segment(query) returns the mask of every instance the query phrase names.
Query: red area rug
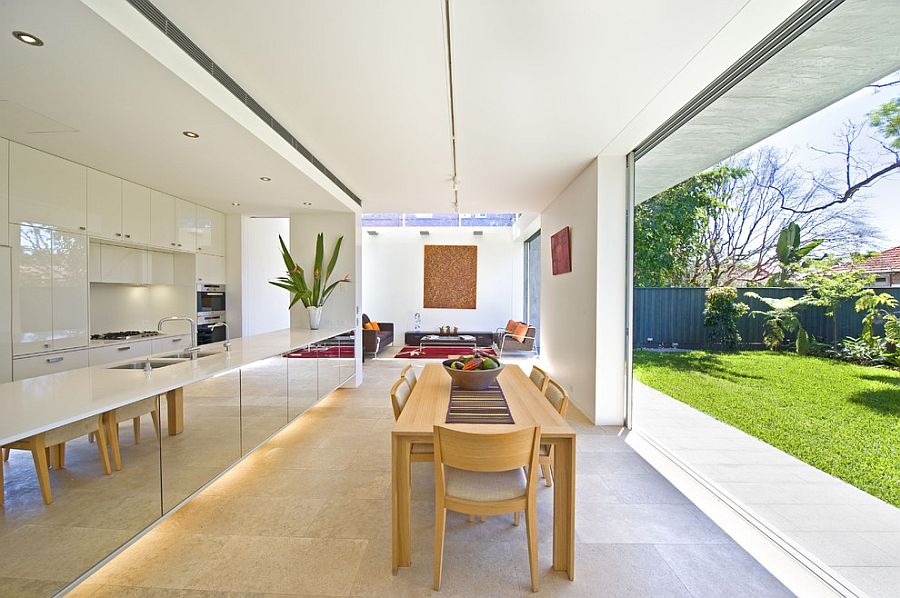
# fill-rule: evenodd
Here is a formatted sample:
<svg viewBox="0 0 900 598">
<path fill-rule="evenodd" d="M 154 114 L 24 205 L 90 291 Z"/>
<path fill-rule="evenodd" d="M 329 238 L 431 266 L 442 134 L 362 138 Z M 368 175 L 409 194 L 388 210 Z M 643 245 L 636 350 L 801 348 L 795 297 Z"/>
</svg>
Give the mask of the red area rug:
<svg viewBox="0 0 900 598">
<path fill-rule="evenodd" d="M 290 353 L 284 355 L 284 357 L 291 358 L 354 358 L 354 348 L 349 346 L 329 346 L 327 347 L 315 347 L 300 350 Z"/>
<path fill-rule="evenodd" d="M 395 358 L 408 359 L 438 359 L 443 360 L 448 359 L 452 356 L 462 356 L 471 355 L 473 351 L 471 347 L 459 346 L 426 346 L 421 349 L 417 346 L 411 346 L 407 345 L 399 352 L 395 356 Z M 483 354 L 489 356 L 496 357 L 494 350 L 490 348 L 479 348 L 478 351 Z"/>
</svg>

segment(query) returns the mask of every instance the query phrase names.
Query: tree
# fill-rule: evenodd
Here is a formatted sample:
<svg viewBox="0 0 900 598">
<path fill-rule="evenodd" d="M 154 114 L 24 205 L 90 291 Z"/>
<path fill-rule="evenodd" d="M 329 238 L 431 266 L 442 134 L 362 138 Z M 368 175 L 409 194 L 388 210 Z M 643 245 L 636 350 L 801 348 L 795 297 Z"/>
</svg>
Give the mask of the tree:
<svg viewBox="0 0 900 598">
<path fill-rule="evenodd" d="M 811 267 L 802 279 L 807 289 L 807 293 L 803 298 L 810 304 L 823 307 L 827 316 L 831 317 L 833 329 L 833 348 L 836 353 L 838 349 L 838 332 L 836 312 L 842 302 L 855 299 L 863 295 L 867 287 L 874 283 L 874 276 L 860 270 L 835 271 L 830 268 L 834 261 L 825 260 Z"/>
<path fill-rule="evenodd" d="M 788 332 L 797 332 L 795 344 L 797 353 L 803 355 L 807 354 L 809 349 L 809 338 L 795 311 L 810 303 L 806 297 L 799 299 L 792 297 L 777 298 L 763 297 L 756 293 L 748 292 L 745 297 L 757 300 L 769 307 L 768 311 L 752 310 L 751 317 L 765 317 L 764 343 L 768 349 L 774 351 L 779 350 L 783 345 Z"/>
<path fill-rule="evenodd" d="M 796 222 L 791 222 L 780 232 L 776 247 L 776 254 L 781 270 L 779 274 L 770 278 L 767 285 L 783 287 L 788 285 L 791 278 L 799 268 L 803 266 L 803 259 L 816 248 L 823 243 L 824 239 L 813 240 L 801 246 L 801 228 Z"/>
<path fill-rule="evenodd" d="M 897 299 L 888 293 L 880 293 L 876 294 L 874 290 L 870 289 L 866 289 L 858 298 L 855 305 L 855 310 L 857 313 L 866 312 L 862 322 L 863 326 L 861 338 L 871 344 L 875 341 L 874 326 L 876 320 L 880 319 L 887 320 L 891 313 L 883 308 L 888 308 L 892 309 L 897 307 L 898 303 Z"/>
<path fill-rule="evenodd" d="M 696 175 L 640 204 L 635 210 L 634 231 L 634 285 L 639 286 L 681 286 L 688 282 L 687 273 L 697 254 L 702 251 L 700 240 L 711 216 L 723 205 L 721 197 L 717 195 L 725 180 L 745 176 L 746 171 L 726 166 L 722 166 Z"/>
</svg>

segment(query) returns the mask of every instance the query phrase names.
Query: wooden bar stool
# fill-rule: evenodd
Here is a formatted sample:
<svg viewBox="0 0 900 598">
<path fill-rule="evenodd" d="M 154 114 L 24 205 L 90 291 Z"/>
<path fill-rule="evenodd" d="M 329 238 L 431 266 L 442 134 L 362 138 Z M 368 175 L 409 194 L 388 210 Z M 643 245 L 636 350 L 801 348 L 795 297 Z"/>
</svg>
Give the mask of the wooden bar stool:
<svg viewBox="0 0 900 598">
<path fill-rule="evenodd" d="M 61 469 L 65 467 L 65 443 L 90 433 L 95 433 L 99 453 L 104 472 L 107 476 L 112 474 L 106 443 L 104 416 L 100 415 L 87 418 L 49 430 L 4 446 L 3 449 L 14 449 L 31 451 L 43 501 L 48 505 L 52 503 L 52 499 L 49 470 L 51 460 L 56 468 Z"/>
</svg>

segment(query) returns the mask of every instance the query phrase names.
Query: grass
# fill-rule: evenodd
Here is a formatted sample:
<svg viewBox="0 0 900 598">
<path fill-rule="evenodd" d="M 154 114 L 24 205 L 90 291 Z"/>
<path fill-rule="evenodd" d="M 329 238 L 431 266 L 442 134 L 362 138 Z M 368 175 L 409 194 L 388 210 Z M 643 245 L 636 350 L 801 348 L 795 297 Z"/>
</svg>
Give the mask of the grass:
<svg viewBox="0 0 900 598">
<path fill-rule="evenodd" d="M 900 507 L 900 371 L 854 365 L 825 359 L 767 352 L 710 353 L 706 352 L 664 353 L 637 351 L 635 355 L 635 375 L 638 380 L 772 445 L 893 505 Z"/>
</svg>

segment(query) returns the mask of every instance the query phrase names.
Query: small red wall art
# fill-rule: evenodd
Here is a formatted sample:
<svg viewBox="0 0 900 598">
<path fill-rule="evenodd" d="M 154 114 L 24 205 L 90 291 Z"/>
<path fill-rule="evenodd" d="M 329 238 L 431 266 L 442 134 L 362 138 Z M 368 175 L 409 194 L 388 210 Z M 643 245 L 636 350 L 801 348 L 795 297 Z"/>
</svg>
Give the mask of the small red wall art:
<svg viewBox="0 0 900 598">
<path fill-rule="evenodd" d="M 570 237 L 570 228 L 567 226 L 551 236 L 551 251 L 552 273 L 554 275 L 572 272 L 571 258 Z"/>
</svg>

